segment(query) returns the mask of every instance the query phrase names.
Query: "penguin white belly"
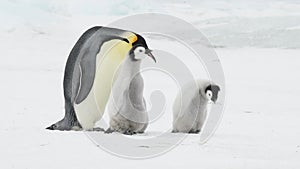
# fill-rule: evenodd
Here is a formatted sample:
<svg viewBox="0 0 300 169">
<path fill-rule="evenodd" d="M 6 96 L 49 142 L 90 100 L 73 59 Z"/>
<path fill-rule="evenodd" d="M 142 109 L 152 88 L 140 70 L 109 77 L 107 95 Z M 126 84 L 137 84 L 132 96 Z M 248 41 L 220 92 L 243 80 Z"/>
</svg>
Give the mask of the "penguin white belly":
<svg viewBox="0 0 300 169">
<path fill-rule="evenodd" d="M 111 90 L 115 73 L 120 65 L 124 59 L 126 55 L 131 48 L 132 47 L 132 43 L 137 36 L 130 32 L 126 32 L 123 37 L 126 37 L 130 43 L 128 43 L 118 40 L 112 40 L 103 44 L 100 51 L 97 55 L 96 62 L 97 62 L 96 69 L 96 73 L 92 89 L 91 90 L 86 99 L 79 104 L 75 104 L 74 106 L 77 118 L 83 129 L 92 129 L 95 125 L 96 122 L 100 120 L 103 115 Z"/>
</svg>

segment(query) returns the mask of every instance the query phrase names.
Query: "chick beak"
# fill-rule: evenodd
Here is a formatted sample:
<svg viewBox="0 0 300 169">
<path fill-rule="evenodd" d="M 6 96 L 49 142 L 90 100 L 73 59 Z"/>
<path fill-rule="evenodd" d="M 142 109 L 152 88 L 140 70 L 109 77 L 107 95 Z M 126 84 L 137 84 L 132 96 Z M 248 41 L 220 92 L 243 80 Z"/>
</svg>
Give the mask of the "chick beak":
<svg viewBox="0 0 300 169">
<path fill-rule="evenodd" d="M 216 103 L 216 99 L 211 99 L 212 103 L 215 104 Z"/>
<path fill-rule="evenodd" d="M 146 49 L 145 54 L 146 54 L 153 59 L 156 64 L 156 60 L 152 53 L 151 54 L 152 50 L 150 49 Z"/>
</svg>

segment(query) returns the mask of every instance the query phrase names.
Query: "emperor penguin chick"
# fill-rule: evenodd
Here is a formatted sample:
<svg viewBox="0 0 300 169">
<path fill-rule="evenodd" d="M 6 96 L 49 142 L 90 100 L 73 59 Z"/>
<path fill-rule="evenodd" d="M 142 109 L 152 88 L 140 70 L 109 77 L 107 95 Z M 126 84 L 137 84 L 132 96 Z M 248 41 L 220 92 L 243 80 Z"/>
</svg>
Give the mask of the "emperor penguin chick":
<svg viewBox="0 0 300 169">
<path fill-rule="evenodd" d="M 173 105 L 173 128 L 172 132 L 193 133 L 198 133 L 200 132 L 207 117 L 208 105 L 211 102 L 215 103 L 218 97 L 218 92 L 220 91 L 220 87 L 212 82 L 207 80 L 203 80 L 199 79 L 199 80 L 191 82 L 184 86 L 178 93 Z"/>
<path fill-rule="evenodd" d="M 150 50 L 146 44 L 139 44 L 132 47 L 121 66 L 118 74 L 113 85 L 108 105 L 109 117 L 110 117 L 109 126 L 105 133 L 119 132 L 123 134 L 130 135 L 138 133 L 143 133 L 148 125 L 148 115 L 145 102 L 143 95 L 144 84 L 142 76 L 140 74 L 140 66 L 143 59 L 147 57 L 151 57 L 156 63 L 156 61 Z"/>
</svg>

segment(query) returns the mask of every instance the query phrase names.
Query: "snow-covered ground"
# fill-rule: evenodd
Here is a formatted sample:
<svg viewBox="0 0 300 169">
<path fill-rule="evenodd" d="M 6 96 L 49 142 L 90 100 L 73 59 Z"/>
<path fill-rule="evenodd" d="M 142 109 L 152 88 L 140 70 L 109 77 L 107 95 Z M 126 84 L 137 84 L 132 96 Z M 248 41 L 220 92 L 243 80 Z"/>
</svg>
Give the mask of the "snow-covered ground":
<svg viewBox="0 0 300 169">
<path fill-rule="evenodd" d="M 193 1 L 185 2 L 168 0 L 164 5 L 153 2 L 146 3 L 134 1 L 132 6 L 123 1 L 117 1 L 118 5 L 111 3 L 105 3 L 103 10 L 97 10 L 95 4 L 100 5 L 99 1 L 91 1 L 87 3 L 78 0 L 73 3 L 55 1 L 47 2 L 19 0 L 5 0 L 0 2 L 1 10 L 0 42 L 1 48 L 0 76 L 2 77 L 0 91 L 1 95 L 0 142 L 0 168 L 66 168 L 155 168 L 159 167 L 186 168 L 275 168 L 300 168 L 299 103 L 300 87 L 300 45 L 299 32 L 300 4 L 296 1 L 291 0 L 287 1 L 267 0 L 263 2 L 252 1 L 245 4 L 237 0 L 211 2 L 207 1 L 199 2 Z M 108 153 L 97 146 L 82 132 L 70 132 L 48 131 L 43 129 L 62 117 L 64 109 L 62 83 L 64 66 L 69 52 L 82 32 L 93 25 L 104 25 L 124 15 L 151 11 L 162 12 L 177 16 L 187 20 L 195 25 L 208 37 L 215 46 L 224 70 L 226 81 L 226 107 L 222 121 L 215 134 L 206 144 L 199 145 L 199 135 L 190 135 L 181 143 L 169 152 L 157 157 L 143 160 L 131 160 L 118 157 Z M 155 146 L 146 146 L 140 148 L 152 150 L 168 145 L 168 141 Z M 106 135 L 96 132 L 105 139 L 116 139 L 118 135 Z M 147 131 L 148 135 L 154 135 L 158 131 L 157 126 Z M 114 6 L 118 6 L 118 12 L 110 10 Z M 175 137 L 171 133 L 168 137 Z"/>
</svg>

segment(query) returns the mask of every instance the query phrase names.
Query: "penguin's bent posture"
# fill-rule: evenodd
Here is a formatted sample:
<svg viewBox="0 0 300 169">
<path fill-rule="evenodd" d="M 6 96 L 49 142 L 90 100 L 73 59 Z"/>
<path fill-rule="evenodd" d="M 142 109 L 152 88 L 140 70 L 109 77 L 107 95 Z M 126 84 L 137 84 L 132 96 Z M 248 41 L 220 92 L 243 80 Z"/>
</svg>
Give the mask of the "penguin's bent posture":
<svg viewBox="0 0 300 169">
<path fill-rule="evenodd" d="M 129 52 L 126 58 L 120 67 L 120 71 L 115 82 L 113 86 L 112 91 L 108 105 L 109 117 L 110 116 L 109 127 L 104 133 L 119 132 L 123 134 L 130 135 L 138 133 L 143 133 L 147 127 L 148 123 L 148 114 L 146 109 L 146 105 L 144 100 L 143 93 L 144 85 L 142 76 L 140 74 L 140 66 L 143 59 L 149 56 L 156 62 L 156 61 L 146 43 L 143 44 L 135 45 Z"/>
<path fill-rule="evenodd" d="M 184 86 L 177 95 L 173 105 L 173 128 L 172 132 L 177 133 L 175 132 L 190 133 L 198 133 L 200 132 L 205 121 L 207 116 L 208 106 L 209 101 L 215 103 L 218 97 L 218 92 L 220 91 L 220 87 L 212 82 L 205 80 L 197 80 L 195 85 L 195 82 L 191 82 Z"/>
<path fill-rule="evenodd" d="M 48 127 L 45 129 L 56 130 L 95 130 L 94 126 L 97 121 L 101 119 L 111 90 L 111 85 L 113 82 L 113 75 L 133 45 L 144 44 L 146 43 L 143 37 L 133 32 L 114 28 L 97 26 L 87 30 L 79 39 L 71 51 L 68 58 L 65 69 L 63 85 L 64 89 L 65 107 L 65 115 L 63 119 Z"/>
</svg>

